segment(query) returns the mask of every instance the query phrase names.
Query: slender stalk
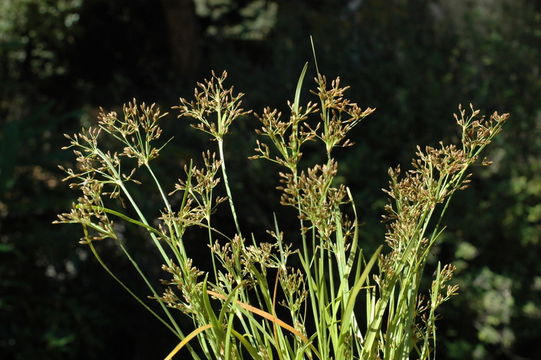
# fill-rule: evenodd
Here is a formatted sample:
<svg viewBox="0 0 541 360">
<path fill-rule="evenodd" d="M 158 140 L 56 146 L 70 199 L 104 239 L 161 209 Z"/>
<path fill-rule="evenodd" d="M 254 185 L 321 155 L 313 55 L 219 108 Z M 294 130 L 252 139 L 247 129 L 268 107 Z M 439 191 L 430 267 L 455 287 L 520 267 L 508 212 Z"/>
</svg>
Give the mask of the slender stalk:
<svg viewBox="0 0 541 360">
<path fill-rule="evenodd" d="M 120 186 L 123 192 L 138 215 L 142 223 L 148 226 L 150 225 L 134 200 L 131 195 L 123 184 L 124 183 L 120 182 Z M 149 233 L 154 243 L 158 249 L 163 259 L 169 267 L 172 265 L 171 259 L 168 257 L 156 236 L 152 233 Z"/>
<path fill-rule="evenodd" d="M 227 175 L 224 153 L 223 148 L 223 139 L 218 139 L 219 154 L 220 156 L 222 173 L 230 207 L 237 233 L 242 236 L 237 216 L 235 209 L 234 203 Z"/>
<path fill-rule="evenodd" d="M 142 223 L 148 226 L 150 226 L 146 218 L 143 214 L 127 189 L 124 185 L 120 175 L 116 169 L 102 151 L 96 148 L 96 153 L 104 160 L 110 170 L 113 174 L 116 180 L 116 184 L 120 187 L 139 217 Z M 155 245 L 158 249 L 162 257 L 168 266 L 172 265 L 170 258 L 168 257 L 156 236 L 153 233 L 149 232 L 149 234 Z"/>
<path fill-rule="evenodd" d="M 170 204 L 164 192 L 162 187 L 149 164 L 146 162 L 145 166 L 153 179 L 159 191 L 163 201 L 166 207 L 168 212 L 172 214 L 172 209 Z M 186 262 L 187 257 L 182 241 L 180 230 L 176 222 L 172 222 L 175 230 L 175 233 L 178 239 L 179 248 L 181 252 L 182 259 L 178 259 L 179 261 Z M 176 251 L 174 251 L 177 257 Z"/>
<path fill-rule="evenodd" d="M 179 338 L 184 337 L 180 329 L 174 328 L 162 318 L 155 312 L 134 293 L 128 286 L 115 275 L 105 263 L 95 248 L 92 242 L 88 242 L 92 253 L 98 262 L 107 273 L 125 290 L 140 304 L 155 317 L 163 324 L 173 333 Z"/>
<path fill-rule="evenodd" d="M 157 293 L 137 264 L 130 255 L 119 240 L 119 244 L 122 250 L 151 291 L 160 304 L 160 305 L 175 328 L 175 329 L 182 337 L 182 333 L 176 322 L 165 305 L 161 300 Z M 110 170 L 117 179 L 117 183 L 120 187 L 139 217 L 142 223 L 149 227 L 149 224 L 129 192 L 124 185 L 118 172 L 100 150 L 97 150 L 99 155 L 105 160 Z M 168 266 L 171 266 L 171 261 L 167 255 L 166 255 L 164 250 L 154 233 L 148 232 Z"/>
<path fill-rule="evenodd" d="M 206 219 L 207 223 L 207 234 L 209 242 L 209 246 L 212 247 L 213 245 L 212 235 L 211 224 L 211 219 L 210 215 L 207 215 Z M 213 272 L 215 280 L 216 282 L 218 278 L 218 274 L 217 270 L 215 257 L 213 253 L 212 252 L 211 256 L 213 271 Z"/>
<path fill-rule="evenodd" d="M 137 272 L 151 291 L 153 296 L 158 302 L 162 308 L 162 309 L 166 314 L 168 318 L 175 328 L 176 331 L 182 336 L 183 336 L 182 332 L 179 327 L 166 305 L 165 305 L 148 279 L 145 275 L 140 268 L 138 264 L 133 258 L 124 245 L 121 240 L 116 241 L 119 245 L 119 246 Z"/>
</svg>

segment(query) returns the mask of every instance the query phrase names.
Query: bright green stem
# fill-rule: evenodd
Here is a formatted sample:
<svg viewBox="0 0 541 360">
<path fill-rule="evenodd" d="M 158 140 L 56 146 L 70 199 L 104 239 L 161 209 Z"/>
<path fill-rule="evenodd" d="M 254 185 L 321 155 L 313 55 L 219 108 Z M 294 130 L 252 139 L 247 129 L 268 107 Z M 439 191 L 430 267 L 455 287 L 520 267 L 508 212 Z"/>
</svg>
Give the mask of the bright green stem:
<svg viewBox="0 0 541 360">
<path fill-rule="evenodd" d="M 149 226 L 149 224 L 145 217 L 128 191 L 121 181 L 119 184 L 125 195 L 138 215 L 142 223 Z M 155 245 L 158 249 L 162 257 L 168 266 L 172 265 L 171 261 L 165 252 L 161 244 L 157 238 L 154 233 L 149 233 Z"/>
<path fill-rule="evenodd" d="M 133 258 L 124 245 L 119 239 L 118 243 L 120 247 L 137 272 L 151 291 L 154 297 L 159 303 L 163 310 L 166 314 L 168 318 L 175 328 L 176 331 L 183 337 L 182 331 L 181 331 L 166 305 L 163 302 L 150 282 L 144 274 L 137 263 Z M 148 310 L 150 309 L 145 306 Z"/>
<path fill-rule="evenodd" d="M 162 318 L 155 312 L 134 293 L 127 285 L 114 274 L 104 262 L 101 258 L 99 254 L 91 242 L 90 241 L 89 246 L 94 256 L 107 273 L 125 290 L 139 303 L 165 326 L 176 336 L 181 340 L 185 336 L 172 317 L 166 307 L 164 310 L 172 324 L 173 324 L 174 328 Z M 187 347 L 194 359 L 199 360 L 201 359 L 194 350 L 191 345 L 188 344 Z M 158 298 L 157 295 L 152 287 L 148 282 L 137 266 L 136 268 L 147 284 L 156 298 Z M 123 249 L 135 266 L 136 264 L 130 256 L 126 252 L 124 248 Z M 161 300 L 158 300 L 163 309 L 164 305 L 165 306 Z"/>
<path fill-rule="evenodd" d="M 207 223 L 207 229 L 209 242 L 209 246 L 212 248 L 213 243 L 212 239 L 211 220 L 210 215 L 208 215 L 206 219 Z M 218 278 L 216 263 L 215 259 L 215 255 L 214 255 L 211 250 L 211 256 L 213 269 L 215 280 L 219 279 Z"/>
<path fill-rule="evenodd" d="M 148 162 L 145 166 L 151 175 L 159 191 L 163 201 L 168 211 L 171 212 L 172 210 L 168 200 L 158 180 L 150 166 L 149 167 Z"/>
<path fill-rule="evenodd" d="M 134 293 L 129 287 L 114 274 L 104 262 L 95 248 L 91 241 L 89 242 L 89 246 L 94 256 L 99 263 L 108 274 L 125 290 L 138 302 L 155 317 L 180 339 L 184 336 L 180 330 L 175 328 L 175 329 L 162 318 L 155 312 Z"/>
<path fill-rule="evenodd" d="M 142 223 L 148 227 L 149 224 L 129 192 L 124 185 L 119 174 L 113 165 L 109 162 L 107 158 L 102 152 L 98 150 L 98 154 L 103 158 L 118 181 L 118 184 L 134 209 L 138 215 Z M 130 261 L 151 291 L 156 298 L 159 299 L 159 298 L 155 290 L 143 273 L 137 264 L 129 254 L 124 246 L 119 242 L 121 248 Z M 149 231 L 149 234 L 168 266 L 171 266 L 171 262 L 160 243 L 155 234 Z M 158 301 L 169 319 L 175 328 L 176 332 L 182 336 L 182 333 L 176 322 L 166 307 L 160 299 Z M 102 261 L 98 260 L 111 275 L 118 281 L 120 280 L 105 266 Z M 138 301 L 143 304 L 146 309 L 152 312 L 152 310 L 137 297 L 135 297 Z M 135 295 L 124 285 L 123 287 L 128 290 L 130 294 Z M 95 251 L 95 256 L 98 254 Z"/>
<path fill-rule="evenodd" d="M 149 224 L 145 217 L 128 191 L 125 186 L 120 175 L 116 169 L 113 165 L 101 150 L 97 149 L 97 154 L 104 160 L 117 181 L 117 185 L 120 187 L 139 217 L 142 223 L 149 227 Z M 165 252 L 162 246 L 157 238 L 153 233 L 149 232 L 151 238 L 158 249 L 162 257 L 168 266 L 172 265 L 171 261 Z"/>
<path fill-rule="evenodd" d="M 172 209 L 170 204 L 164 192 L 162 187 L 150 166 L 149 167 L 148 163 L 145 165 L 154 181 L 159 191 L 163 201 L 169 213 L 172 213 Z M 173 227 L 174 225 L 176 235 L 179 240 L 179 248 L 181 252 L 181 256 L 182 256 L 184 261 L 187 257 L 185 250 L 181 241 L 180 232 L 180 231 L 176 222 L 173 222 Z"/>
<path fill-rule="evenodd" d="M 219 156 L 220 154 L 221 166 L 222 172 L 226 189 L 227 194 L 232 214 L 235 224 L 238 235 L 242 236 L 236 212 L 228 180 L 226 168 L 224 155 L 223 148 L 223 140 L 218 138 Z"/>
</svg>

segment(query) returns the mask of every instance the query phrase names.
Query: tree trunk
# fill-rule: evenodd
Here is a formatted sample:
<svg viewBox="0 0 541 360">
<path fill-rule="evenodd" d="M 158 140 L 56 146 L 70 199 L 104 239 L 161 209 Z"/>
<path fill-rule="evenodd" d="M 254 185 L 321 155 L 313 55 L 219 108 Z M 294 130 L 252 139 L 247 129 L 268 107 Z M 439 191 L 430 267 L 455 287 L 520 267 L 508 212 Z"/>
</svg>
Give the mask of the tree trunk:
<svg viewBox="0 0 541 360">
<path fill-rule="evenodd" d="M 169 44 L 173 67 L 174 71 L 188 81 L 193 81 L 195 76 L 200 56 L 200 39 L 201 35 L 197 17 L 195 11 L 195 6 L 193 0 L 161 0 L 161 3 L 168 29 Z"/>
</svg>

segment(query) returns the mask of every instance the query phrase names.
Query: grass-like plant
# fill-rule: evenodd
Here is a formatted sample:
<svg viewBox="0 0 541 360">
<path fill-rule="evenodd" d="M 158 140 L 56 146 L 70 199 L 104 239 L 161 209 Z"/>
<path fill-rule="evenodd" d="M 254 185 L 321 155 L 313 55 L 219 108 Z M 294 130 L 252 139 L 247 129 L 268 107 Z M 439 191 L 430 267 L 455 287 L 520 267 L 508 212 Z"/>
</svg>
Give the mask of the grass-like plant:
<svg viewBox="0 0 541 360">
<path fill-rule="evenodd" d="M 224 148 L 229 129 L 239 117 L 253 116 L 242 108 L 242 95 L 225 86 L 226 74 L 213 74 L 196 88 L 193 100 L 182 99 L 174 110 L 191 119 L 193 127 L 208 134 L 217 145 L 217 155 L 210 151 L 203 153 L 201 167 L 190 161 L 173 189 L 164 189 L 150 165 L 163 147 L 159 122 L 165 115 L 154 105 L 139 104 L 134 100 L 123 107 L 122 113 L 100 111 L 97 125 L 68 138 L 76 156 L 77 168 L 65 169 L 70 186 L 82 192 L 70 212 L 59 215 L 59 223 L 79 223 L 83 229 L 81 243 L 87 245 L 103 268 L 125 289 L 179 339 L 179 343 L 166 358 L 170 359 L 185 346 L 194 359 L 364 359 L 431 359 L 435 354 L 437 308 L 457 292 L 457 286 L 450 283 L 454 269 L 452 265 L 438 265 L 431 286 L 423 291 L 421 281 L 428 256 L 444 229 L 441 220 L 455 191 L 465 188 L 468 182 L 468 170 L 479 158 L 484 149 L 500 131 L 508 115 L 493 114 L 486 119 L 470 106 L 470 111 L 460 108 L 455 118 L 461 131 L 461 144 L 418 148 L 410 170 L 391 169 L 384 219 L 387 224 L 386 242 L 372 254 L 364 254 L 359 234 L 359 222 L 350 189 L 337 183 L 338 164 L 333 155 L 335 148 L 352 146 L 347 133 L 375 109 L 361 107 L 347 99 L 339 78 L 330 82 L 319 72 L 315 79 L 314 102 L 300 103 L 305 66 L 286 115 L 268 107 L 255 116 L 261 125 L 253 159 L 267 160 L 280 166 L 281 204 L 295 208 L 298 215 L 298 237 L 284 235 L 275 216 L 275 228 L 267 229 L 268 239 L 255 239 L 253 235 L 243 233 L 228 178 Z M 125 243 L 116 221 L 141 228 L 154 244 L 169 278 L 163 282 L 165 291 L 140 268 Z M 110 270 L 96 249 L 95 241 L 111 238 L 127 257 L 157 303 L 157 308 L 136 294 Z M 138 180 L 139 169 L 147 173 L 163 201 L 161 215 L 157 219 L 146 216 L 130 189 Z M 182 239 L 192 226 L 206 229 L 213 269 L 203 271 L 195 267 Z M 235 234 L 226 234 L 215 228 L 212 220 L 216 205 L 227 201 L 236 230 Z M 301 169 L 303 145 L 313 141 L 323 144 L 323 163 Z M 193 331 L 184 334 L 179 324 L 181 318 L 193 321 Z M 119 143 L 123 151 L 113 152 L 104 149 L 103 141 Z"/>
</svg>

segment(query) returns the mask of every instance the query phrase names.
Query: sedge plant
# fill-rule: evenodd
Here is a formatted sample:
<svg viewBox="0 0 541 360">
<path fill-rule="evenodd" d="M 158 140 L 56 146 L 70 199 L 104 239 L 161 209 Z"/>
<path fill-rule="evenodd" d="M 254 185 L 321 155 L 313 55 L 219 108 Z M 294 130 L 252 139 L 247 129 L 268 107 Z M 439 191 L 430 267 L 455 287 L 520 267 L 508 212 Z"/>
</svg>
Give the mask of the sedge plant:
<svg viewBox="0 0 541 360">
<path fill-rule="evenodd" d="M 162 141 L 160 123 L 166 115 L 157 106 L 132 101 L 124 105 L 121 113 L 100 111 L 96 125 L 68 138 L 76 158 L 76 167 L 64 169 L 67 182 L 82 193 L 69 212 L 59 215 L 58 223 L 79 223 L 83 230 L 82 244 L 88 246 L 100 265 L 137 301 L 178 338 L 178 343 L 165 358 L 222 359 L 335 360 L 358 359 L 369 360 L 430 359 L 435 357 L 437 308 L 458 292 L 457 286 L 452 284 L 453 266 L 438 264 L 431 286 L 424 290 L 421 282 L 429 254 L 444 230 L 442 219 L 455 192 L 468 186 L 470 167 L 479 160 L 484 149 L 501 130 L 509 114 L 485 117 L 472 107 L 467 110 L 460 107 L 455 117 L 461 133 L 460 144 L 418 148 L 410 170 L 403 172 L 399 167 L 389 170 L 388 201 L 384 217 L 387 227 L 385 241 L 374 253 L 368 254 L 363 250 L 357 213 L 351 190 L 337 181 L 339 167 L 334 155 L 335 148 L 353 146 L 347 133 L 375 110 L 361 107 L 346 97 L 347 86 L 342 86 L 339 78 L 330 81 L 320 73 L 315 76 L 314 102 L 300 103 L 306 70 L 304 66 L 293 99 L 287 103 L 287 113 L 266 107 L 258 115 L 242 108 L 243 94 L 226 85 L 227 73 L 215 74 L 198 84 L 192 100 L 182 99 L 173 109 L 181 119 L 187 118 L 195 129 L 207 133 L 217 148 L 203 153 L 199 166 L 187 160 L 183 173 L 172 189 L 165 189 L 153 170 L 154 163 L 167 141 Z M 265 240 L 243 233 L 229 182 L 224 149 L 231 126 L 241 117 L 254 117 L 260 122 L 253 160 L 269 161 L 279 167 L 277 188 L 281 193 L 280 204 L 293 208 L 298 217 L 298 235 L 283 234 L 277 216 Z M 153 245 L 167 275 L 161 286 L 140 267 L 131 252 L 118 223 L 139 228 Z M 148 299 L 136 293 L 110 269 L 99 254 L 96 242 L 106 240 L 115 243 L 130 262 L 134 270 L 148 288 Z M 196 267 L 185 246 L 185 234 L 195 228 L 204 229 L 213 268 L 205 272 Z M 159 217 L 146 215 L 132 188 L 147 178 L 163 202 Z M 216 228 L 212 220 L 217 205 L 228 206 L 235 232 L 227 234 Z M 303 148 L 308 141 L 322 144 L 322 162 L 303 169 Z M 183 331 L 179 324 L 188 320 L 193 330 Z M 105 149 L 110 143 L 116 143 L 118 151 Z"/>
</svg>

